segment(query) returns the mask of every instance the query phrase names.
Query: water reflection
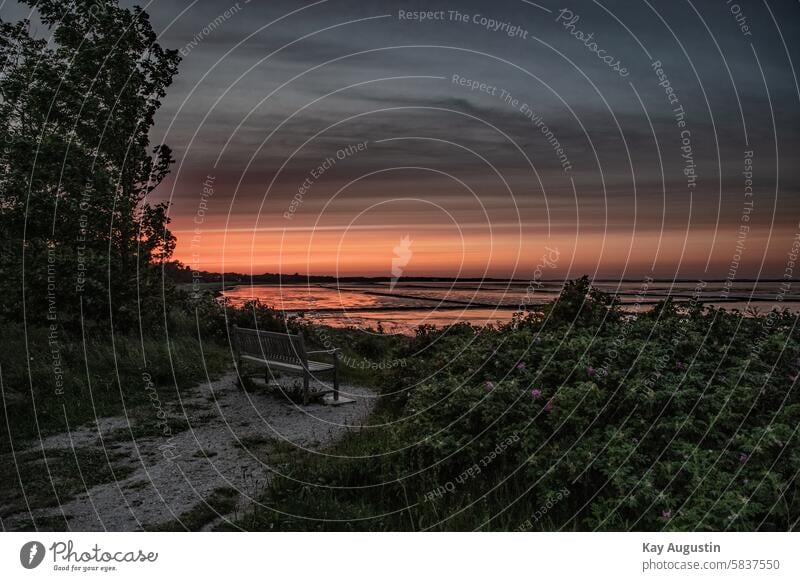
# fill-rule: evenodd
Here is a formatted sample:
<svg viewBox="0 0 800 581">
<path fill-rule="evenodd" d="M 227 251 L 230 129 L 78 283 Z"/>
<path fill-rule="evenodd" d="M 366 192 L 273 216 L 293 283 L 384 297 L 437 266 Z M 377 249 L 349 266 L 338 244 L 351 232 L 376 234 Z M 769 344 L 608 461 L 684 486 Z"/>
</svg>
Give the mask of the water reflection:
<svg viewBox="0 0 800 581">
<path fill-rule="evenodd" d="M 223 295 L 236 305 L 255 298 L 274 308 L 292 314 L 300 314 L 313 321 L 337 327 L 348 326 L 377 329 L 379 323 L 386 332 L 409 333 L 422 324 L 444 326 L 460 322 L 482 325 L 509 321 L 522 304 L 535 306 L 558 298 L 562 283 L 555 281 L 545 282 L 534 288 L 521 281 L 493 281 L 480 282 L 462 281 L 412 281 L 400 283 L 390 290 L 388 283 L 356 284 L 282 284 L 240 285 L 224 291 Z M 800 305 L 800 294 L 786 294 L 778 301 L 780 282 L 739 282 L 726 289 L 723 282 L 707 284 L 702 299 L 707 304 L 744 311 L 753 306 L 763 313 L 775 307 L 786 307 L 796 311 Z M 671 295 L 678 301 L 687 300 L 695 290 L 696 282 L 651 282 L 642 303 L 648 305 Z M 642 282 L 596 281 L 594 286 L 604 291 L 616 294 L 623 305 L 633 306 L 642 288 Z"/>
</svg>

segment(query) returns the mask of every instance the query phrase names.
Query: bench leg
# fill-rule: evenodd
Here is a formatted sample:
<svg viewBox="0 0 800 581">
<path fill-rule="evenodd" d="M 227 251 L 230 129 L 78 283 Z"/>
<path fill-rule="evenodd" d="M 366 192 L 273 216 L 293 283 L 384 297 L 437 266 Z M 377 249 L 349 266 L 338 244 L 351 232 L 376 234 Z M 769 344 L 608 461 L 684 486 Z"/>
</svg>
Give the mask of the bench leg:
<svg viewBox="0 0 800 581">
<path fill-rule="evenodd" d="M 338 401 L 339 399 L 339 391 L 338 372 L 335 368 L 334 370 L 334 374 L 333 381 L 334 390 L 333 397 L 334 401 Z"/>
<path fill-rule="evenodd" d="M 333 370 L 334 397 L 334 401 L 339 401 L 339 393 L 338 370 L 338 366 L 339 362 L 338 357 L 338 352 L 334 350 L 333 355 L 333 361 L 334 365 Z"/>
<path fill-rule="evenodd" d="M 303 394 L 303 405 L 306 406 L 308 405 L 309 396 L 309 392 L 310 374 L 307 372 L 303 374 L 304 379 Z"/>
</svg>

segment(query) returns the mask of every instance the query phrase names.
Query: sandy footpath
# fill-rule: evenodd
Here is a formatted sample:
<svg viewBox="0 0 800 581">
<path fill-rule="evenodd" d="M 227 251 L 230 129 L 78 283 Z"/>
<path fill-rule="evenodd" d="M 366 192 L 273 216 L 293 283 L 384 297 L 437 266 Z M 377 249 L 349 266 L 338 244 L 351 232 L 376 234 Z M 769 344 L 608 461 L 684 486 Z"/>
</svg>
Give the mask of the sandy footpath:
<svg viewBox="0 0 800 581">
<path fill-rule="evenodd" d="M 122 531 L 137 530 L 175 521 L 199 506 L 218 488 L 234 488 L 239 494 L 236 509 L 228 514 L 218 514 L 204 528 L 231 521 L 265 486 L 276 470 L 280 473 L 280 461 L 271 466 L 269 455 L 263 453 L 265 446 L 280 446 L 282 461 L 286 462 L 286 452 L 308 454 L 308 450 L 321 450 L 350 430 L 357 430 L 362 426 L 375 404 L 375 394 L 366 388 L 343 385 L 340 391 L 356 403 L 338 406 L 327 406 L 320 403 L 302 407 L 264 389 L 245 392 L 236 386 L 234 374 L 229 374 L 217 381 L 182 391 L 182 406 L 164 407 L 169 416 L 187 419 L 190 428 L 173 434 L 169 441 L 158 434 L 135 438 L 119 436 L 128 433 L 128 421 L 123 417 L 101 418 L 97 423 L 47 438 L 42 443 L 47 450 L 95 447 L 106 451 L 111 467 L 125 473 L 125 478 L 90 488 L 61 506 L 34 510 L 35 518 L 50 518 L 64 514 L 72 531 Z M 17 514 L 3 520 L 4 529 L 11 530 L 30 522 L 30 514 Z M 273 382 L 288 387 L 297 378 L 285 377 Z"/>
</svg>

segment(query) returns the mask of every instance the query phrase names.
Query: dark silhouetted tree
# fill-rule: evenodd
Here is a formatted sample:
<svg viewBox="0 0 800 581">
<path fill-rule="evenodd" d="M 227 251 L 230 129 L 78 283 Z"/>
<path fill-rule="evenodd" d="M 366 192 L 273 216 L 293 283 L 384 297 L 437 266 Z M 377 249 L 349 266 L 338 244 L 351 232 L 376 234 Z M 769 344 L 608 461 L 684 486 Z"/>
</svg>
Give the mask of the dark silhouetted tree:
<svg viewBox="0 0 800 581">
<path fill-rule="evenodd" d="M 75 324 L 81 311 L 85 319 L 102 322 L 112 317 L 116 326 L 131 326 L 141 312 L 158 314 L 157 304 L 141 304 L 161 298 L 160 264 L 171 256 L 176 238 L 168 231 L 167 205 L 148 203 L 148 196 L 167 174 L 173 157 L 166 145 L 151 146 L 149 133 L 166 90 L 177 71 L 178 53 L 159 46 L 147 15 L 141 8 L 123 9 L 113 0 L 29 0 L 52 36 L 47 40 L 31 35 L 29 21 L 14 23 L 0 21 L 0 227 L 0 286 L 3 316 L 20 318 L 24 301 L 29 324 L 58 320 L 65 324 Z"/>
</svg>

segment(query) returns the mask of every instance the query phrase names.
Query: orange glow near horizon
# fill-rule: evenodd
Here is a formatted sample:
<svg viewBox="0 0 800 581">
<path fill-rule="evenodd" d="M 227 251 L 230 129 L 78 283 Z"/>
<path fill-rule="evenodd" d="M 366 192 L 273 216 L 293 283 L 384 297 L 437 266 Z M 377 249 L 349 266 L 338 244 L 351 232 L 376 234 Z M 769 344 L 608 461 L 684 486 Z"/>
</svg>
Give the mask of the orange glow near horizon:
<svg viewBox="0 0 800 581">
<path fill-rule="evenodd" d="M 392 276 L 393 259 L 398 259 L 396 248 L 404 236 L 410 236 L 410 255 L 402 270 L 403 276 L 527 278 L 540 267 L 542 278 L 569 278 L 583 275 L 636 277 L 652 272 L 664 276 L 695 276 L 704 271 L 714 233 L 708 230 L 652 232 L 638 234 L 590 232 L 580 234 L 560 232 L 551 236 L 519 235 L 517 228 L 462 227 L 408 226 L 385 225 L 344 228 L 327 227 L 314 230 L 308 228 L 251 230 L 247 229 L 208 229 L 199 234 L 184 230 L 175 230 L 178 242 L 174 258 L 196 270 L 250 274 L 268 273 L 352 276 Z M 708 276 L 725 277 L 736 241 L 736 232 L 718 232 Z M 783 237 L 773 235 L 767 264 L 781 265 Z M 766 250 L 766 236 L 749 239 L 749 254 L 760 258 Z M 550 266 L 546 258 L 558 255 L 557 263 Z"/>
</svg>

